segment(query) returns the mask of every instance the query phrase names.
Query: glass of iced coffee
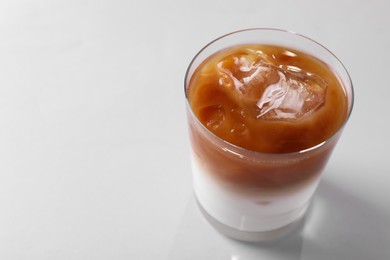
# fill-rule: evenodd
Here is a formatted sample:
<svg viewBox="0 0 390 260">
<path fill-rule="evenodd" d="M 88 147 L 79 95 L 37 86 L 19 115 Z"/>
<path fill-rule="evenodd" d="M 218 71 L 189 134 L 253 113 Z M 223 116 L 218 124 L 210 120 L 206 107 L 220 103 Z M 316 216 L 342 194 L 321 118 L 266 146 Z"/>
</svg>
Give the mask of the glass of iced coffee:
<svg viewBox="0 0 390 260">
<path fill-rule="evenodd" d="M 338 59 L 328 50 L 313 40 L 295 33 L 273 29 L 249 29 L 231 33 L 214 40 L 203 48 L 194 58 L 188 68 L 185 78 L 185 92 L 191 149 L 194 189 L 197 201 L 202 212 L 212 225 L 225 235 L 244 241 L 259 241 L 276 239 L 289 232 L 295 224 L 304 216 L 319 182 L 321 174 L 332 152 L 351 113 L 353 102 L 353 88 L 348 72 Z"/>
</svg>

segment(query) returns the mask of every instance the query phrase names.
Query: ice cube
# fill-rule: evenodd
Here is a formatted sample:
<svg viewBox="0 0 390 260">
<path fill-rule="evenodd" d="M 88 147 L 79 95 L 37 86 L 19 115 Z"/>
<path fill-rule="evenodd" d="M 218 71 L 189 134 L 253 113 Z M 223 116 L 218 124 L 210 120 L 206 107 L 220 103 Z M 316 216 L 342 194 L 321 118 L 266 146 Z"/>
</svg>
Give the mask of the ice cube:
<svg viewBox="0 0 390 260">
<path fill-rule="evenodd" d="M 240 123 L 236 122 L 238 123 L 233 124 L 231 128 L 230 133 L 236 137 L 236 138 L 238 137 L 242 139 L 243 138 L 247 137 L 249 133 L 249 130 L 246 124 L 244 123 Z"/>
<path fill-rule="evenodd" d="M 275 120 L 298 119 L 313 112 L 321 106 L 325 101 L 325 94 L 327 83 L 319 77 L 294 66 L 281 65 L 272 57 L 258 50 L 248 48 L 243 51 L 225 56 L 217 62 L 217 68 L 219 75 L 219 84 L 224 92 L 240 107 L 248 108 L 253 110 L 257 109 L 255 117 L 259 119 Z"/>
<path fill-rule="evenodd" d="M 231 55 L 223 58 L 217 64 L 217 69 L 220 73 L 219 84 L 225 91 L 228 94 L 240 103 L 252 104 L 255 105 L 268 85 L 275 83 L 279 80 L 279 77 L 276 66 L 273 64 L 272 59 L 260 51 L 255 51 L 247 48 L 246 50 L 238 54 Z"/>
<path fill-rule="evenodd" d="M 300 70 L 301 69 L 295 67 L 293 68 L 282 68 L 277 72 L 280 77 L 279 81 L 268 86 L 263 93 L 257 104 L 259 111 L 257 118 L 271 120 L 276 120 L 285 119 L 289 120 L 294 119 L 298 119 L 310 114 L 321 106 L 325 101 L 325 94 L 327 83 L 317 76 Z"/>
<path fill-rule="evenodd" d="M 235 108 L 230 109 L 229 116 L 230 121 L 230 133 L 236 137 L 238 137 L 242 138 L 248 135 L 249 134 L 249 130 L 246 124 L 246 120 L 249 116 L 248 111 L 247 111 L 243 108 L 237 107 L 233 107 Z"/>
<path fill-rule="evenodd" d="M 204 121 L 207 127 L 208 128 L 214 130 L 218 129 L 224 122 L 225 118 L 225 109 L 220 105 L 213 105 L 203 108 L 200 112 L 200 116 Z"/>
</svg>

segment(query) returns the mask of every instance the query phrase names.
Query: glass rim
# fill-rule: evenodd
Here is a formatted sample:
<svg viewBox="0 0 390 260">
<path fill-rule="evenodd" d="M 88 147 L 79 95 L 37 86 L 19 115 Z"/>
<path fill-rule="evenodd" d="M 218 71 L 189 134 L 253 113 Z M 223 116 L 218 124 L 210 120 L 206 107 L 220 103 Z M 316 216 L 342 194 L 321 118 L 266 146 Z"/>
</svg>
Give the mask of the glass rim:
<svg viewBox="0 0 390 260">
<path fill-rule="evenodd" d="M 342 130 L 344 128 L 350 117 L 354 106 L 354 90 L 352 80 L 347 69 L 337 56 L 331 51 L 327 48 L 318 42 L 304 35 L 288 30 L 273 28 L 251 28 L 238 30 L 228 33 L 216 38 L 208 43 L 198 51 L 189 64 L 186 71 L 184 79 L 184 90 L 186 102 L 186 105 L 191 114 L 191 115 L 202 128 L 204 130 L 215 138 L 223 143 L 232 147 L 238 151 L 242 151 L 248 153 L 252 153 L 257 155 L 268 156 L 274 156 L 278 157 L 287 156 L 307 154 L 308 153 L 324 146 L 335 138 Z M 348 113 L 342 124 L 340 126 L 330 137 L 323 141 L 315 145 L 305 149 L 297 151 L 285 153 L 271 153 L 252 150 L 241 147 L 230 142 L 220 137 L 208 129 L 198 118 L 194 113 L 192 109 L 188 98 L 187 87 L 187 81 L 189 77 L 190 70 L 198 57 L 210 46 L 216 42 L 224 38 L 237 34 L 249 31 L 271 31 L 281 33 L 289 34 L 306 40 L 312 43 L 323 49 L 340 64 L 345 73 L 347 77 L 347 83 L 349 83 L 350 88 L 350 95 L 351 97 L 349 101 L 348 95 L 349 93 L 346 93 L 348 102 L 347 106 L 348 110 Z M 346 84 L 342 81 L 343 85 Z"/>
</svg>

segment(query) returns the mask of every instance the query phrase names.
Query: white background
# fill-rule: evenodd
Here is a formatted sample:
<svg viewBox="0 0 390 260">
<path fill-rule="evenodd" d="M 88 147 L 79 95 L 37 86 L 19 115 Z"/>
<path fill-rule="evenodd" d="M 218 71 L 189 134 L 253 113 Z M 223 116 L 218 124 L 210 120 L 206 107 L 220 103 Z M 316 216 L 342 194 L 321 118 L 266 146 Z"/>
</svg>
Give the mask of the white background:
<svg viewBox="0 0 390 260">
<path fill-rule="evenodd" d="M 265 259 L 355 259 L 390 259 L 390 175 L 389 164 L 390 36 L 390 2 L 385 0 L 269 1 L 246 1 L 206 0 L 200 1 L 36 0 L 0 1 L 0 259 L 8 260 L 23 259 L 187 259 L 240 260 Z M 330 49 L 343 61 L 353 80 L 356 97 L 352 116 L 329 163 L 311 209 L 298 231 L 275 244 L 261 245 L 240 243 L 226 238 L 215 232 L 199 213 L 193 199 L 183 85 L 186 67 L 198 50 L 211 40 L 225 33 L 249 27 L 271 27 L 292 30 L 315 39 Z"/>
</svg>

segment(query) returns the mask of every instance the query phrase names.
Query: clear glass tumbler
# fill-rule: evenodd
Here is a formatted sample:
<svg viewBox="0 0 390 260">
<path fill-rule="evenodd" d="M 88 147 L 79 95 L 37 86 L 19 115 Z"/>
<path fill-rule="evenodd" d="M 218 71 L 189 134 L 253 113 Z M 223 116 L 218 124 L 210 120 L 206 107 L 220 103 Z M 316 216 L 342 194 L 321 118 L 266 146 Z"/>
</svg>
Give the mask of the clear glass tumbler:
<svg viewBox="0 0 390 260">
<path fill-rule="evenodd" d="M 316 42 L 304 36 L 286 31 L 274 29 L 247 29 L 225 35 L 209 43 L 195 56 L 188 68 L 185 78 L 185 87 L 187 115 L 190 136 L 194 191 L 200 209 L 208 221 L 220 232 L 235 239 L 246 241 L 260 241 L 276 239 L 288 233 L 297 221 L 303 217 L 320 180 L 320 176 L 334 148 L 351 113 L 353 102 L 353 89 L 351 80 L 344 66 L 330 51 Z M 348 110 L 346 119 L 338 131 L 325 141 L 307 149 L 291 153 L 275 154 L 264 153 L 243 149 L 220 138 L 211 132 L 201 123 L 192 110 L 188 98 L 188 85 L 194 72 L 201 63 L 211 55 L 226 48 L 243 44 L 261 44 L 285 46 L 312 55 L 325 63 L 333 70 L 341 82 L 348 100 Z"/>
</svg>

